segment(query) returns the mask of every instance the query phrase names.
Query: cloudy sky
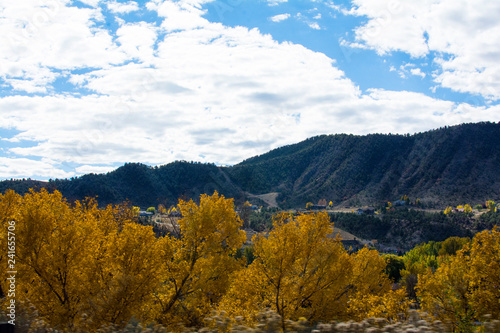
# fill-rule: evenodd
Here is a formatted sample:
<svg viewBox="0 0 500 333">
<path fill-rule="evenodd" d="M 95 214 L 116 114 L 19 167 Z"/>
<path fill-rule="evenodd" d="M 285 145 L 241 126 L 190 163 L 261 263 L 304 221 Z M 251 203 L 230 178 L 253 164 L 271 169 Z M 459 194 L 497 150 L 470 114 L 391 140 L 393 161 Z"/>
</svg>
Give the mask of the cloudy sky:
<svg viewBox="0 0 500 333">
<path fill-rule="evenodd" d="M 72 177 L 88 173 L 107 172 L 127 162 L 161 165 L 177 160 L 197 161 L 231 165 L 258 154 L 320 134 L 413 133 L 466 122 L 500 121 L 500 1 L 482 0 L 197 0 L 157 0 L 135 1 L 85 0 L 0 0 L 0 179 L 21 178 L 43 179 Z"/>
</svg>

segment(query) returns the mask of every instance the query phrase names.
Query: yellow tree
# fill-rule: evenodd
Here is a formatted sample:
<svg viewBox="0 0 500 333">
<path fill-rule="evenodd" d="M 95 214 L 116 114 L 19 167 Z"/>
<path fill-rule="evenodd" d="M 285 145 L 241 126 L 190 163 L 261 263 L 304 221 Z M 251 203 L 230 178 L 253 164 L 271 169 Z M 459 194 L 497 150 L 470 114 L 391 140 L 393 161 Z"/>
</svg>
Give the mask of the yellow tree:
<svg viewBox="0 0 500 333">
<path fill-rule="evenodd" d="M 233 315 L 242 315 L 251 322 L 257 310 L 269 306 L 281 316 L 284 324 L 286 319 L 302 317 L 312 320 L 331 318 L 344 313 L 350 289 L 348 281 L 352 271 L 349 256 L 338 239 L 331 238 L 332 225 L 326 213 L 293 216 L 283 213 L 275 217 L 273 227 L 268 237 L 253 237 L 256 260 L 247 269 L 235 275 L 231 289 L 225 297 L 221 308 Z"/>
<path fill-rule="evenodd" d="M 470 213 L 472 212 L 472 208 L 469 204 L 465 204 L 464 208 L 464 212 L 466 213 Z"/>
<path fill-rule="evenodd" d="M 249 201 L 245 201 L 241 209 L 240 216 L 243 221 L 243 228 L 248 228 L 250 225 L 250 220 L 249 222 L 250 217 L 251 209 L 252 206 Z"/>
<path fill-rule="evenodd" d="M 163 204 L 159 204 L 158 207 L 158 212 L 163 215 L 164 214 L 168 213 L 167 212 L 167 210 Z"/>
<path fill-rule="evenodd" d="M 192 201 L 186 202 L 181 200 L 178 205 L 182 217 L 179 221 L 180 231 L 179 238 L 167 237 L 162 240 L 163 244 L 161 255 L 164 260 L 161 288 L 157 291 L 155 304 L 151 309 L 152 318 L 165 325 L 174 326 L 181 322 L 188 325 L 201 325 L 203 319 L 217 304 L 228 288 L 230 274 L 243 267 L 243 260 L 236 260 L 234 256 L 237 250 L 241 248 L 246 239 L 246 233 L 241 230 L 242 222 L 234 210 L 233 200 L 224 198 L 216 192 L 211 196 L 201 195 L 199 205 Z"/>
<path fill-rule="evenodd" d="M 346 252 L 339 239 L 331 237 L 333 225 L 326 213 L 295 215 L 282 214 L 275 217 L 274 226 L 268 237 L 254 238 L 255 260 L 249 267 L 236 273 L 233 278 L 233 284 L 221 303 L 220 309 L 224 310 L 233 316 L 241 315 L 251 322 L 259 309 L 269 307 L 281 315 L 283 328 L 287 319 L 297 319 L 304 316 L 309 322 L 326 321 L 337 319 L 348 319 L 355 312 L 361 316 L 357 309 L 351 309 L 349 304 L 365 295 L 387 296 L 391 284 L 389 279 L 383 272 L 385 268 L 385 262 L 376 251 L 364 249 L 351 256 Z M 385 301 L 380 298 L 379 303 Z"/>
<path fill-rule="evenodd" d="M 496 203 L 494 201 L 488 200 L 485 204 L 488 210 L 491 212 L 495 211 L 496 205 Z"/>
<path fill-rule="evenodd" d="M 107 251 L 106 260 L 101 261 L 99 257 L 95 257 L 88 267 L 95 269 L 99 274 L 97 282 L 99 287 L 94 296 L 89 301 L 93 322 L 104 323 L 122 324 L 127 322 L 133 317 L 140 319 L 147 317 L 147 307 L 154 302 L 154 294 L 160 283 L 160 277 L 163 262 L 159 253 L 161 249 L 161 240 L 157 239 L 151 227 L 147 227 L 134 223 L 126 223 L 118 233 L 114 233 L 109 236 L 106 243 Z"/>
<path fill-rule="evenodd" d="M 465 330 L 470 329 L 474 320 L 478 320 L 485 314 L 490 314 L 495 318 L 500 317 L 500 305 L 498 301 L 500 297 L 500 233 L 497 228 L 491 231 L 484 231 L 476 235 L 471 244 L 465 244 L 462 250 L 458 251 L 456 256 L 452 256 L 441 264 L 434 274 L 430 271 L 425 274 L 419 275 L 418 294 L 423 309 L 435 317 L 451 323 L 454 329 Z"/>
<path fill-rule="evenodd" d="M 376 250 L 371 250 L 367 248 L 363 249 L 353 254 L 353 270 L 350 282 L 353 287 L 353 291 L 349 303 L 349 315 L 347 319 L 352 319 L 361 320 L 368 317 L 384 317 L 390 319 L 397 319 L 398 314 L 406 312 L 408 308 L 408 303 L 405 292 L 402 288 L 396 291 L 391 291 L 392 282 L 384 272 L 386 268 L 386 263 Z"/>
<path fill-rule="evenodd" d="M 418 275 L 417 295 L 420 301 L 422 309 L 437 319 L 442 321 L 451 325 L 450 329 L 464 331 L 470 330 L 475 313 L 471 303 L 471 284 L 467 274 L 468 268 L 467 264 L 468 258 L 462 250 L 455 256 L 451 257 L 448 263 L 442 263 L 434 273 L 430 268 L 423 274 Z"/>
<path fill-rule="evenodd" d="M 470 270 L 468 271 L 472 283 L 471 302 L 473 306 L 479 314 L 489 314 L 496 318 L 500 318 L 500 232 L 497 226 L 494 230 L 488 231 L 483 231 L 475 236 L 470 251 Z"/>
<path fill-rule="evenodd" d="M 87 200 L 69 205 L 59 192 L 49 193 L 43 189 L 40 193 L 32 191 L 23 197 L 11 191 L 0 196 L 1 243 L 5 242 L 6 223 L 14 221 L 16 230 L 16 300 L 23 302 L 29 301 L 36 307 L 40 315 L 54 327 L 64 331 L 72 332 L 79 328 L 94 330 L 104 323 L 122 324 L 133 316 L 140 318 L 140 311 L 155 287 L 153 282 L 159 266 L 155 261 L 155 239 L 151 228 L 139 226 L 131 222 L 132 211 L 124 207 L 109 207 L 100 210 L 94 200 Z M 81 320 L 83 314 L 87 314 L 93 321 L 84 323 Z M 137 245 L 148 242 L 149 250 Z M 1 266 L 6 267 L 5 257 L 1 257 Z M 2 276 L 1 285 L 5 289 L 5 276 Z"/>
</svg>

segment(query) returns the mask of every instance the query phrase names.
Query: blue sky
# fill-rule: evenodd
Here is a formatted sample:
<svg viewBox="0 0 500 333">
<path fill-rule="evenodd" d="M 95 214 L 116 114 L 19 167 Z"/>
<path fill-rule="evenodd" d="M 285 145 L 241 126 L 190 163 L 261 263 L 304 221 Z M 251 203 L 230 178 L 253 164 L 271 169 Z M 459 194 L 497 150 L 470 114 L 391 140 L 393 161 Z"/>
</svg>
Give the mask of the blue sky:
<svg viewBox="0 0 500 333">
<path fill-rule="evenodd" d="M 91 172 L 98 173 L 110 171 L 126 162 L 160 165 L 179 159 L 231 165 L 258 154 L 320 134 L 415 133 L 458 123 L 500 120 L 500 2 L 484 0 L 354 0 L 350 1 L 314 0 L 179 0 L 118 1 L 100 0 L 22 0 L 18 1 L 0 0 L 0 179 L 25 178 L 41 179 L 74 177 Z"/>
</svg>

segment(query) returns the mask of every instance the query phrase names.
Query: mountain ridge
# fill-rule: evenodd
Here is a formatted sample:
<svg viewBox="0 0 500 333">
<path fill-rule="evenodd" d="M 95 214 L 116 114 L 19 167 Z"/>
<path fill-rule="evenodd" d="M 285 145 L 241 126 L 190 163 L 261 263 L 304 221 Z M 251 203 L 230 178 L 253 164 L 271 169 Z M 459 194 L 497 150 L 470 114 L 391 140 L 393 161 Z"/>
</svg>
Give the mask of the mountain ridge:
<svg viewBox="0 0 500 333">
<path fill-rule="evenodd" d="M 128 163 L 106 174 L 87 174 L 77 178 L 39 182 L 31 180 L 8 180 L 0 182 L 0 193 L 10 188 L 24 194 L 29 187 L 57 189 L 71 201 L 96 196 L 101 204 L 116 203 L 128 200 L 134 205 L 147 206 L 161 204 L 175 204 L 178 198 L 188 199 L 197 197 L 204 192 L 210 194 L 216 190 L 227 197 L 234 197 L 238 203 L 247 199 L 246 192 L 257 195 L 278 192 L 277 203 L 284 207 L 304 207 L 305 203 L 326 199 L 336 204 L 355 205 L 372 205 L 397 199 L 402 195 L 407 195 L 414 199 L 419 198 L 430 205 L 439 206 L 469 202 L 478 203 L 490 199 L 499 199 L 500 190 L 500 123 L 483 122 L 457 125 L 409 135 L 389 134 L 371 134 L 365 135 L 337 134 L 316 136 L 297 143 L 274 149 L 264 154 L 252 157 L 230 167 L 223 167 L 195 162 L 176 161 L 162 166 L 151 167 L 138 163 Z"/>
</svg>

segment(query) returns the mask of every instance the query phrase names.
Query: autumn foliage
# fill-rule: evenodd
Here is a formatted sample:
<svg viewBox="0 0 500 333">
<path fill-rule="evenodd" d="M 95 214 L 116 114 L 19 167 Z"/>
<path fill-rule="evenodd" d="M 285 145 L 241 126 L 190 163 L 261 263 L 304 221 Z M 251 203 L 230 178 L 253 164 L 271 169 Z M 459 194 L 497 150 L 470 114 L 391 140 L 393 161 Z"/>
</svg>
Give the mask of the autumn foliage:
<svg viewBox="0 0 500 333">
<path fill-rule="evenodd" d="M 327 213 L 295 215 L 281 214 L 274 216 L 273 229 L 266 235 L 255 236 L 253 240 L 253 262 L 249 263 L 240 254 L 246 239 L 242 221 L 234 209 L 233 201 L 217 194 L 200 196 L 199 202 L 181 200 L 176 208 L 183 216 L 178 222 L 178 233 L 162 237 L 155 236 L 151 227 L 138 224 L 133 208 L 126 205 L 99 207 L 94 199 L 70 203 L 58 192 L 50 193 L 44 190 L 20 196 L 11 190 L 0 196 L 0 265 L 7 268 L 6 233 L 8 224 L 15 220 L 16 234 L 17 303 L 19 307 L 32 305 L 37 311 L 37 315 L 55 329 L 65 332 L 93 332 L 111 325 L 119 330 L 132 320 L 148 325 L 159 324 L 173 331 L 180 331 L 184 326 L 199 327 L 211 324 L 206 319 L 215 310 L 227 315 L 226 328 L 232 325 L 257 325 L 262 319 L 262 310 L 276 312 L 277 328 L 285 329 L 291 320 L 315 324 L 333 321 L 363 320 L 369 317 L 383 317 L 390 321 L 407 316 L 410 302 L 405 288 L 393 288 L 393 282 L 386 273 L 386 261 L 376 250 L 365 248 L 351 254 L 345 249 L 338 238 L 332 237 L 333 225 Z M 481 232 L 470 242 L 462 242 L 432 258 L 433 265 L 420 264 L 419 255 L 406 263 L 408 272 L 418 275 L 417 296 L 424 311 L 457 329 L 462 329 L 485 314 L 490 314 L 496 318 L 500 315 L 500 287 L 500 234 L 498 230 Z M 0 269 L 2 291 L 7 290 L 6 269 Z"/>
</svg>

